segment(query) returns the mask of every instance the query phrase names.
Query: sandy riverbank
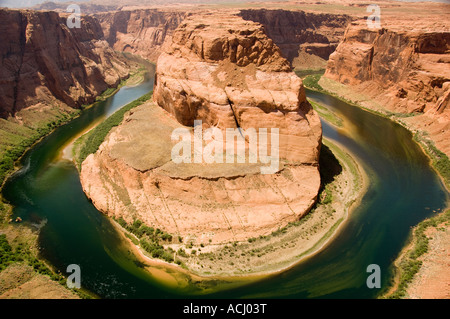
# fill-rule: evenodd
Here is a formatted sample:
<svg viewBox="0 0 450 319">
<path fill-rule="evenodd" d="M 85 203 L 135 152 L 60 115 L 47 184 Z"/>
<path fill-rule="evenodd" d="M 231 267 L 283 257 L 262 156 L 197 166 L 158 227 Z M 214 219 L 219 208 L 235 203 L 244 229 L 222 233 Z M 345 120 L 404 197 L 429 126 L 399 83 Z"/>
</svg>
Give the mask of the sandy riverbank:
<svg viewBox="0 0 450 319">
<path fill-rule="evenodd" d="M 412 281 L 408 286 L 407 291 L 407 298 L 416 299 L 450 299 L 450 228 L 446 222 L 441 224 L 436 227 L 430 227 L 425 231 L 425 235 L 429 238 L 429 252 L 420 258 L 422 265 L 419 271 L 414 277 Z"/>
<path fill-rule="evenodd" d="M 450 278 L 450 255 L 449 251 L 450 243 L 449 210 L 445 210 L 434 217 L 426 220 L 422 222 L 413 229 L 408 244 L 404 247 L 394 263 L 395 267 L 395 274 L 392 282 L 388 290 L 379 297 L 383 298 L 427 299 L 450 299 L 450 283 L 448 278 Z M 418 269 L 414 270 L 414 265 L 418 265 Z"/>
</svg>

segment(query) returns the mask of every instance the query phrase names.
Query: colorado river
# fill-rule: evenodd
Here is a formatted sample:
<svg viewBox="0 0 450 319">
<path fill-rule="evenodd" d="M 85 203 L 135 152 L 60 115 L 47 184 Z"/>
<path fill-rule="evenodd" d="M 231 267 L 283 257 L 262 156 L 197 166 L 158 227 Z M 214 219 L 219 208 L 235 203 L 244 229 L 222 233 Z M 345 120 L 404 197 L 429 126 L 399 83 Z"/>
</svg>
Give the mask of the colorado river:
<svg viewBox="0 0 450 319">
<path fill-rule="evenodd" d="M 386 286 L 391 278 L 392 263 L 404 245 L 411 227 L 445 207 L 447 196 L 438 177 L 429 165 L 427 158 L 406 129 L 388 120 L 356 108 L 325 94 L 307 91 L 308 98 L 327 106 L 344 120 L 342 130 L 323 123 L 324 136 L 343 145 L 359 158 L 370 177 L 369 188 L 359 207 L 355 209 L 335 239 L 319 253 L 281 274 L 241 287 L 207 295 L 211 297 L 238 298 L 280 297 L 285 298 L 374 298 L 383 289 L 369 289 L 366 285 L 366 267 L 370 264 L 377 264 L 381 267 L 382 287 Z M 12 176 L 4 186 L 3 195 L 14 207 L 14 216 L 19 216 L 27 223 L 45 223 L 40 232 L 39 243 L 43 257 L 64 274 L 69 264 L 78 264 L 81 269 L 83 287 L 103 298 L 173 298 L 190 296 L 198 289 L 194 286 L 181 289 L 164 286 L 140 267 L 139 263 L 123 246 L 120 237 L 107 218 L 88 201 L 82 190 L 77 170 L 71 162 L 60 158 L 61 148 L 93 123 L 151 90 L 153 85 L 153 77 L 149 76 L 144 83 L 137 86 L 121 88 L 115 95 L 83 112 L 80 117 L 57 129 L 33 148 L 22 159 L 23 168 Z"/>
</svg>

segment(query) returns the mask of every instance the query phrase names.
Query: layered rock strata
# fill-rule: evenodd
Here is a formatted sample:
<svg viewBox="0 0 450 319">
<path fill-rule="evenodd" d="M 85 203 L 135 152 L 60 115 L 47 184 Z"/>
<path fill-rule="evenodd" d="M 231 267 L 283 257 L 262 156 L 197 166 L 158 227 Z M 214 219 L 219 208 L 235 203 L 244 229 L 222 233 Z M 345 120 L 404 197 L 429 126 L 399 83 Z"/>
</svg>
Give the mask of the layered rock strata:
<svg viewBox="0 0 450 319">
<path fill-rule="evenodd" d="M 98 20 L 102 27 L 106 41 L 116 50 L 127 52 L 138 55 L 155 63 L 161 51 L 161 47 L 165 40 L 170 37 L 172 33 L 188 13 L 184 11 L 165 11 L 154 9 L 142 9 L 138 10 L 128 10 L 95 14 L 94 17 Z"/>
<path fill-rule="evenodd" d="M 450 127 L 450 32 L 438 29 L 434 29 L 432 25 L 409 30 L 398 26 L 398 21 L 384 20 L 382 29 L 368 29 L 365 19 L 351 23 L 346 31 L 344 39 L 330 57 L 325 74 L 327 78 L 352 86 L 355 90 L 375 99 L 385 110 L 395 113 L 413 113 L 426 115 L 404 119 L 416 128 L 425 129 L 433 135 L 438 147 L 450 155 L 450 144 L 448 134 Z"/>
<path fill-rule="evenodd" d="M 247 20 L 262 23 L 267 34 L 283 52 L 283 56 L 296 67 L 303 68 L 309 67 L 302 63 L 304 56 L 317 57 L 324 62 L 335 49 L 342 38 L 346 27 L 351 18 L 347 15 L 306 13 L 301 11 L 254 9 L 245 9 L 243 10 L 231 10 L 229 14 L 236 14 Z M 137 9 L 95 14 L 95 18 L 99 20 L 107 40 L 111 47 L 119 51 L 124 51 L 139 55 L 151 61 L 156 62 L 166 37 L 169 38 L 184 18 L 193 13 L 194 11 L 189 12 L 172 9 L 163 10 L 153 9 Z"/>
<path fill-rule="evenodd" d="M 25 10 L 1 10 L 0 12 L 0 83 L 0 117 L 14 116 L 19 110 L 32 106 L 53 106 L 64 105 L 74 108 L 93 102 L 98 95 L 108 88 L 116 85 L 129 74 L 129 66 L 124 59 L 114 52 L 105 41 L 100 39 L 103 37 L 102 29 L 95 19 L 88 16 L 81 18 L 81 28 L 67 28 L 66 19 L 54 12 L 40 12 Z"/>
<path fill-rule="evenodd" d="M 236 16 L 215 13 L 191 16 L 184 20 L 167 43 L 158 60 L 154 94 L 154 100 L 133 110 L 120 126 L 112 131 L 96 153 L 89 156 L 82 164 L 81 177 L 83 188 L 96 207 L 111 216 L 131 222 L 138 218 L 148 225 L 182 236 L 184 242 L 211 244 L 237 241 L 268 234 L 303 216 L 315 202 L 320 184 L 318 161 L 321 142 L 321 126 L 319 118 L 306 100 L 301 80 L 292 73 L 288 61 L 281 56 L 279 49 L 267 36 L 260 24 L 246 21 Z M 261 174 L 261 163 L 239 162 L 225 163 L 176 163 L 171 155 L 175 141 L 171 140 L 171 135 L 177 127 L 187 129 L 192 138 L 195 130 L 192 126 L 195 120 L 202 120 L 202 129 L 215 127 L 224 132 L 229 128 L 279 129 L 280 155 L 280 167 L 271 174 Z M 207 141 L 203 139 L 202 144 L 207 147 Z"/>
<path fill-rule="evenodd" d="M 351 20 L 351 16 L 340 14 L 326 14 L 308 13 L 303 11 L 285 10 L 247 9 L 240 11 L 239 15 L 246 20 L 257 22 L 263 25 L 268 35 L 282 51 L 284 56 L 296 67 L 305 69 L 315 67 L 308 65 L 304 65 L 305 56 L 309 55 L 318 57 L 324 61 L 328 60 L 329 56 L 336 48 L 343 37 L 346 27 Z"/>
<path fill-rule="evenodd" d="M 195 120 L 201 120 L 206 127 L 215 126 L 222 128 L 263 128 L 278 127 L 280 135 L 280 157 L 303 163 L 316 163 L 320 146 L 321 127 L 317 116 L 307 101 L 301 80 L 292 72 L 289 62 L 283 58 L 279 49 L 264 32 L 264 28 L 258 23 L 250 22 L 233 15 L 221 15 L 216 13 L 190 17 L 174 32 L 172 39 L 165 44 L 164 51 L 158 60 L 154 93 L 154 101 L 172 114 L 183 125 L 192 126 Z"/>
</svg>

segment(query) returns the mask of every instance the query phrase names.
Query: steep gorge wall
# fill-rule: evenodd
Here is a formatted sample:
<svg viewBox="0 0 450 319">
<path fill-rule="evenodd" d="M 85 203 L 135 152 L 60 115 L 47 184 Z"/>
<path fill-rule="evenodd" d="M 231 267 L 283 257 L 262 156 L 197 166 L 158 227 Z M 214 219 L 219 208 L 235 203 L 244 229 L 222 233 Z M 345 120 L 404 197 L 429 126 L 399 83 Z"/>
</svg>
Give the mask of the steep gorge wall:
<svg viewBox="0 0 450 319">
<path fill-rule="evenodd" d="M 172 33 L 181 22 L 189 13 L 178 11 L 165 11 L 154 9 L 141 9 L 143 10 L 121 11 L 96 14 L 93 17 L 98 20 L 102 27 L 106 41 L 116 50 L 133 53 L 149 60 L 155 63 L 161 51 L 161 47 L 166 38 L 171 36 Z"/>
<path fill-rule="evenodd" d="M 277 45 L 291 64 L 301 66 L 301 61 L 295 61 L 302 53 L 318 57 L 322 60 L 327 60 L 329 56 L 335 49 L 343 36 L 345 28 L 351 18 L 346 15 L 322 14 L 306 13 L 302 11 L 255 9 L 246 9 L 244 10 L 230 10 L 229 13 L 241 16 L 245 20 L 261 23 L 265 28 L 267 34 Z M 100 21 L 107 41 L 116 50 L 134 53 L 155 62 L 161 52 L 161 46 L 166 38 L 171 36 L 173 32 L 181 22 L 194 12 L 170 10 L 141 9 L 137 10 L 95 14 L 94 17 Z"/>
<path fill-rule="evenodd" d="M 448 133 L 450 129 L 450 32 L 429 27 L 408 30 L 403 25 L 399 27 L 398 22 L 384 21 L 383 28 L 378 30 L 368 29 L 365 21 L 354 21 L 347 29 L 343 40 L 329 59 L 325 77 L 350 86 L 357 92 L 362 93 L 373 99 L 382 106 L 382 111 L 387 111 L 395 113 L 410 113 L 422 115 L 403 119 L 415 129 L 421 129 L 427 131 L 440 149 L 450 155 L 450 145 Z"/>
<path fill-rule="evenodd" d="M 1 9 L 0 17 L 0 117 L 6 118 L 14 115 L 23 108 L 39 105 L 44 106 L 59 106 L 64 105 L 74 108 L 78 108 L 82 105 L 92 103 L 98 95 L 109 87 L 116 85 L 129 74 L 129 66 L 125 60 L 112 50 L 102 38 L 103 32 L 99 23 L 93 18 L 88 16 L 82 17 L 81 28 L 73 28 L 69 29 L 66 25 L 66 19 L 55 12 L 39 12 L 27 10 L 7 10 Z"/>
<path fill-rule="evenodd" d="M 426 111 L 435 108 L 444 110 L 445 105 L 437 104 L 439 97 L 445 94 L 445 82 L 450 82 L 450 32 L 406 32 L 392 31 L 388 29 L 372 30 L 366 28 L 362 25 L 354 23 L 350 26 L 345 35 L 344 39 L 330 59 L 325 76 L 345 84 L 357 85 L 370 81 L 381 90 L 392 95 L 392 100 L 388 106 L 397 111 L 403 112 Z"/>
<path fill-rule="evenodd" d="M 316 56 L 324 60 L 328 60 L 329 56 L 336 48 L 343 37 L 345 29 L 351 20 L 351 16 L 336 14 L 324 14 L 308 13 L 301 11 L 277 10 L 255 9 L 240 10 L 239 15 L 246 20 L 249 20 L 263 24 L 267 34 L 280 48 L 286 58 L 296 67 L 306 68 L 309 66 L 302 64 L 305 59 L 305 54 Z"/>
</svg>

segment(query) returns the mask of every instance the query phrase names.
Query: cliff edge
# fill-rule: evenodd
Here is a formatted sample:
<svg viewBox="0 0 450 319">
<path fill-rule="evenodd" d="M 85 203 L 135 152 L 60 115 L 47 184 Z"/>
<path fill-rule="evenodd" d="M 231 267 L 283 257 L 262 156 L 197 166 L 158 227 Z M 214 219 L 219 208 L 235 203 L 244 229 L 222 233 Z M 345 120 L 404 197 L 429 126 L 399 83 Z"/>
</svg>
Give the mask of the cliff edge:
<svg viewBox="0 0 450 319">
<path fill-rule="evenodd" d="M 438 148 L 450 156 L 450 140 L 448 135 L 450 131 L 450 33 L 447 28 L 442 26 L 445 22 L 438 23 L 433 20 L 423 21 L 409 28 L 403 27 L 408 23 L 400 18 L 385 18 L 382 22 L 382 28 L 376 29 L 369 29 L 365 20 L 353 21 L 347 28 L 344 38 L 328 61 L 325 77 L 350 86 L 356 92 L 362 93 L 377 102 L 380 106 L 378 110 L 402 117 L 402 122 L 407 123 L 412 130 L 421 130 L 427 132 Z"/>
<path fill-rule="evenodd" d="M 40 12 L 28 10 L 10 10 L 0 9 L 0 18 L 3 22 L 0 26 L 0 97 L 0 117 L 5 118 L 13 116 L 22 109 L 34 106 L 41 109 L 47 107 L 64 107 L 79 108 L 84 104 L 95 102 L 95 98 L 108 88 L 115 86 L 129 74 L 129 66 L 124 58 L 114 52 L 102 38 L 103 32 L 98 22 L 90 16 L 81 17 L 80 28 L 69 28 L 66 24 L 66 17 L 62 16 L 55 12 Z"/>
</svg>

